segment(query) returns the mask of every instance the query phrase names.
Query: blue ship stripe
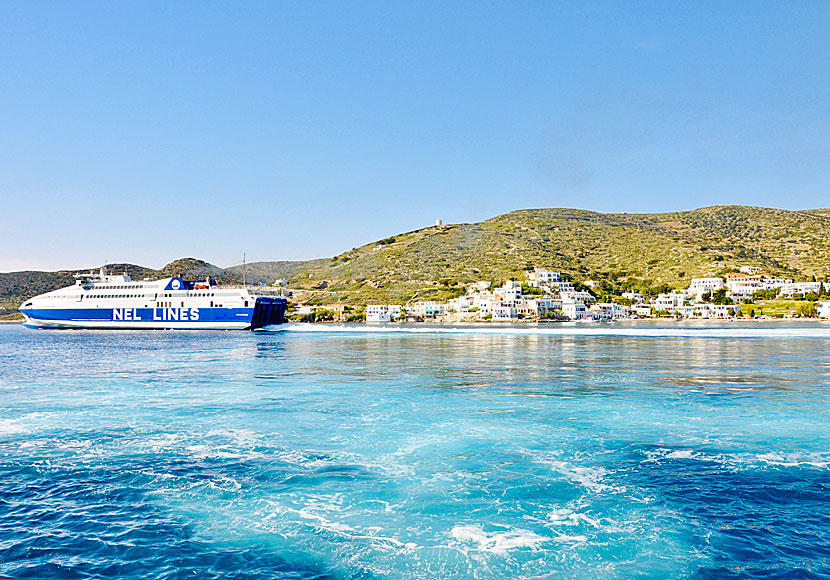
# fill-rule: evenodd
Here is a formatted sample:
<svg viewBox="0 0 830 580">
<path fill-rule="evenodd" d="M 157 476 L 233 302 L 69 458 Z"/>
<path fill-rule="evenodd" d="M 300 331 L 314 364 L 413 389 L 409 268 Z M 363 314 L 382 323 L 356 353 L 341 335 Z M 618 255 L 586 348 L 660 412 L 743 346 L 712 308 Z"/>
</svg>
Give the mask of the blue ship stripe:
<svg viewBox="0 0 830 580">
<path fill-rule="evenodd" d="M 34 319 L 49 321 L 108 321 L 131 322 L 241 322 L 250 322 L 254 313 L 254 308 L 197 308 L 103 308 L 81 309 L 21 309 L 20 312 Z M 192 311 L 196 311 L 195 319 Z"/>
</svg>

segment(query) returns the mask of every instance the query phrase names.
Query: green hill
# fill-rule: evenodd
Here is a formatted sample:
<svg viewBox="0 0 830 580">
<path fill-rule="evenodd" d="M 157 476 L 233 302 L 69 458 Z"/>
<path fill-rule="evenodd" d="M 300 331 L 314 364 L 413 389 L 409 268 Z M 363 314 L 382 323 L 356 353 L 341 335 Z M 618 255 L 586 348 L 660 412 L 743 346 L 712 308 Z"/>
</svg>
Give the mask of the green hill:
<svg viewBox="0 0 830 580">
<path fill-rule="evenodd" d="M 575 280 L 600 279 L 619 290 L 628 287 L 660 289 L 663 285 L 686 286 L 692 277 L 724 274 L 743 265 L 758 265 L 773 273 L 804 279 L 830 275 L 830 210 L 793 211 L 741 206 L 716 206 L 691 211 L 660 214 L 608 214 L 572 209 L 539 209 L 514 211 L 479 223 L 436 226 L 399 235 L 351 250 L 312 267 L 293 280 L 292 286 L 314 291 L 315 301 L 364 303 L 371 300 L 403 302 L 414 297 L 443 299 L 459 292 L 460 285 L 476 280 L 523 279 L 527 268 L 544 267 L 560 271 Z"/>
<path fill-rule="evenodd" d="M 412 299 L 445 299 L 463 292 L 464 284 L 478 280 L 501 281 L 508 278 L 524 279 L 527 268 L 542 267 L 557 270 L 574 280 L 601 279 L 607 289 L 619 292 L 629 287 L 655 292 L 668 286 L 685 287 L 692 277 L 724 274 L 743 265 L 759 265 L 769 272 L 798 279 L 825 278 L 830 272 L 830 209 L 794 211 L 744 206 L 714 206 L 691 211 L 656 214 L 608 214 L 572 209 L 535 209 L 514 211 L 479 223 L 436 226 L 400 234 L 359 247 L 325 260 L 258 262 L 223 269 L 192 257 L 178 260 L 157 271 L 128 264 L 110 265 L 111 271 L 126 271 L 135 278 L 181 275 L 192 278 L 208 275 L 222 281 L 237 283 L 245 276 L 249 283 L 269 283 L 278 278 L 288 279 L 298 301 L 361 304 L 376 302 L 405 302 Z M 71 271 L 0 273 L 0 306 L 15 307 L 28 297 L 72 282 Z"/>
</svg>

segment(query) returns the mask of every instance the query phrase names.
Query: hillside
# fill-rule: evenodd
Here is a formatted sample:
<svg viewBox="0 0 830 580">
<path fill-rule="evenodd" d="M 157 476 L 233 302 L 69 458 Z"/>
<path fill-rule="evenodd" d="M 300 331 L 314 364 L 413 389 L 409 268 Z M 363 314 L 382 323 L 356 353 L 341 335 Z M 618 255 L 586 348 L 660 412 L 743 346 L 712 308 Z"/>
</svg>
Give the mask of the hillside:
<svg viewBox="0 0 830 580">
<path fill-rule="evenodd" d="M 475 280 L 501 280 L 511 277 L 522 279 L 527 268 L 544 267 L 558 270 L 575 280 L 600 279 L 617 288 L 660 289 L 663 285 L 686 286 L 691 277 L 722 274 L 747 264 L 760 265 L 770 272 L 803 279 L 830 274 L 830 213 L 826 210 L 793 211 L 741 206 L 716 206 L 691 211 L 660 214 L 608 214 L 572 209 L 539 209 L 514 211 L 479 223 L 436 226 L 399 235 L 346 252 L 315 266 L 293 281 L 292 287 L 314 290 L 315 302 L 405 301 L 413 297 L 442 299 L 459 292 L 460 285 Z"/>
<path fill-rule="evenodd" d="M 477 280 L 522 279 L 527 268 L 542 267 L 558 270 L 574 280 L 601 279 L 608 290 L 620 291 L 630 287 L 655 292 L 668 286 L 684 287 L 692 277 L 727 273 L 743 265 L 760 265 L 770 272 L 798 279 L 825 278 L 830 272 L 830 209 L 796 211 L 742 206 L 714 206 L 691 211 L 656 214 L 608 214 L 572 209 L 535 209 L 514 211 L 479 223 L 435 226 L 400 234 L 356 248 L 328 259 L 299 262 L 284 261 L 258 262 L 223 269 L 194 258 L 178 260 L 157 271 L 128 264 L 110 265 L 111 271 L 126 271 L 136 278 L 181 275 L 188 277 L 210 276 L 223 281 L 239 283 L 244 271 L 248 283 L 269 283 L 278 278 L 288 279 L 298 301 L 332 303 L 403 302 L 413 299 L 443 299 L 463 292 L 463 284 Z M 71 283 L 71 271 L 0 273 L 0 306 L 15 307 L 26 297 Z"/>
</svg>

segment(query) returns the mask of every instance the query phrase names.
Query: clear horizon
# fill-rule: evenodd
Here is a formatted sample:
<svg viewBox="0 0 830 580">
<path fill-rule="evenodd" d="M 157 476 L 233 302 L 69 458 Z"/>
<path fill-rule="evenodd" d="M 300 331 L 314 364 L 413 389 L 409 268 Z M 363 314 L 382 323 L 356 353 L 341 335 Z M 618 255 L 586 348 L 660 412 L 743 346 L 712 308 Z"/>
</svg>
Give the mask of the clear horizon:
<svg viewBox="0 0 830 580">
<path fill-rule="evenodd" d="M 830 53 L 828 3 L 614 3 L 497 5 L 364 3 L 359 5 L 272 3 L 173 5 L 157 2 L 121 6 L 96 1 L 73 6 L 38 2 L 6 4 L 0 28 L 0 186 L 6 218 L 0 237 L 0 271 L 82 268 L 105 262 L 128 262 L 156 268 L 182 257 L 195 257 L 225 267 L 247 261 L 300 260 L 331 256 L 356 246 L 435 223 L 476 222 L 521 208 L 574 207 L 603 212 L 656 213 L 735 204 L 798 210 L 828 207 L 830 175 L 830 77 L 825 71 Z"/>
</svg>

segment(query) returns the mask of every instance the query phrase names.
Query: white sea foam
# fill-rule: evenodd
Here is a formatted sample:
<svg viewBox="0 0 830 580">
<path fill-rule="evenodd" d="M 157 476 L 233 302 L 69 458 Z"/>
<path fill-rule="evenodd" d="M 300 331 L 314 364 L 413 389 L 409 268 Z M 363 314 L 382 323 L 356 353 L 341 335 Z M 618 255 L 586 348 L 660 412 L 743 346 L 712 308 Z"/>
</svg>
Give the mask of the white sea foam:
<svg viewBox="0 0 830 580">
<path fill-rule="evenodd" d="M 608 484 L 603 481 L 606 477 L 608 472 L 604 468 L 598 467 L 590 467 L 575 465 L 570 462 L 548 457 L 531 454 L 532 459 L 538 463 L 549 466 L 552 470 L 558 473 L 571 483 L 577 484 L 594 493 L 622 491 L 624 489 L 617 486 Z"/>
<path fill-rule="evenodd" d="M 761 454 L 757 456 L 757 460 L 772 465 L 792 467 L 803 466 L 807 466 L 819 468 L 826 468 L 830 467 L 830 455 L 823 453 L 790 452 L 788 453 L 773 453 Z"/>
<path fill-rule="evenodd" d="M 535 549 L 539 544 L 551 540 L 527 530 L 515 529 L 504 532 L 485 532 L 479 525 L 467 525 L 463 526 L 455 526 L 451 532 L 454 538 L 460 542 L 477 544 L 477 550 L 497 554 L 504 554 L 511 549 L 520 548 L 528 548 Z"/>
<path fill-rule="evenodd" d="M 9 434 L 14 434 L 29 433 L 38 429 L 38 427 L 48 426 L 52 425 L 54 414 L 46 412 L 31 412 L 14 419 L 0 419 L 0 435 Z"/>
<path fill-rule="evenodd" d="M 27 429 L 21 424 L 19 419 L 0 419 L 0 435 L 13 434 L 18 434 L 27 432 Z"/>
<path fill-rule="evenodd" d="M 600 521 L 592 518 L 583 513 L 577 512 L 567 508 L 558 508 L 553 510 L 549 516 L 550 523 L 554 525 L 560 525 L 575 526 L 583 523 L 595 528 L 600 528 L 601 524 Z"/>
<path fill-rule="evenodd" d="M 668 459 L 688 459 L 693 458 L 693 451 L 688 449 L 685 450 L 679 450 L 673 451 L 664 456 Z"/>
<path fill-rule="evenodd" d="M 393 324 L 386 326 L 365 325 L 290 323 L 269 328 L 273 332 L 327 333 L 396 334 L 452 334 L 475 335 L 506 335 L 585 336 L 684 338 L 775 338 L 804 339 L 830 338 L 830 323 L 819 323 L 823 326 L 797 327 L 744 327 L 735 323 L 734 327 L 675 326 L 667 327 L 628 326 L 609 324 L 558 323 L 554 326 L 485 325 L 477 326 L 399 325 Z"/>
<path fill-rule="evenodd" d="M 646 451 L 646 458 L 643 462 L 656 462 L 673 459 L 681 459 L 716 463 L 728 469 L 741 470 L 770 466 L 789 467 L 811 467 L 823 469 L 830 469 L 830 453 L 793 451 L 771 452 L 758 454 L 752 453 L 707 453 L 702 451 L 687 449 L 664 449 Z"/>
</svg>

